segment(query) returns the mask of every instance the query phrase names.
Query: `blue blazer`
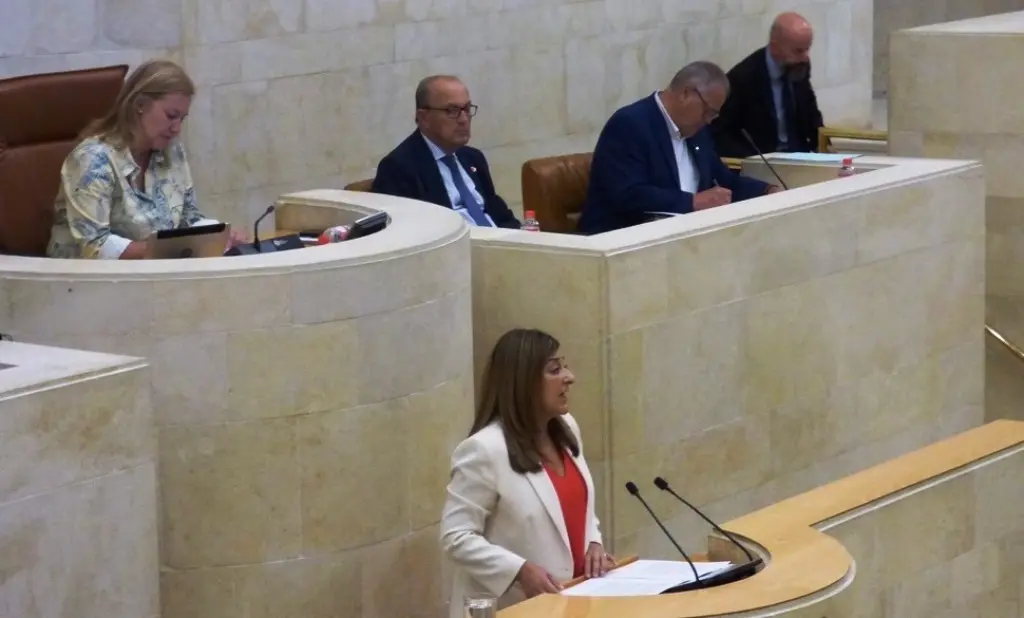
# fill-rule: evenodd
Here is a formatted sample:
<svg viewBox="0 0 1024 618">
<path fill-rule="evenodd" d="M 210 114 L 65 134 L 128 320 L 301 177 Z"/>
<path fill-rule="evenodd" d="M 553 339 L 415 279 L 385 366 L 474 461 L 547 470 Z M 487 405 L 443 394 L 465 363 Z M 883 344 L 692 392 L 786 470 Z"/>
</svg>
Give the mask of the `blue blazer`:
<svg viewBox="0 0 1024 618">
<path fill-rule="evenodd" d="M 419 200 L 451 208 L 451 202 L 436 160 L 419 131 L 415 131 L 380 161 L 371 187 L 372 192 Z M 454 154 L 472 179 L 478 192 L 484 200 L 483 208 L 498 227 L 519 228 L 520 224 L 503 199 L 497 195 L 485 156 L 480 150 L 465 145 Z"/>
<path fill-rule="evenodd" d="M 595 234 L 636 225 L 651 220 L 650 212 L 688 213 L 693 211 L 693 194 L 680 191 L 677 164 L 665 120 L 653 95 L 618 110 L 612 115 L 601 132 L 593 155 L 588 191 L 578 226 L 579 233 Z M 712 136 L 706 127 L 685 141 L 698 174 L 698 192 L 710 189 L 715 183 L 732 191 L 732 201 L 740 201 L 765 194 L 769 185 L 761 181 L 740 176 L 723 164 L 715 149 Z"/>
</svg>

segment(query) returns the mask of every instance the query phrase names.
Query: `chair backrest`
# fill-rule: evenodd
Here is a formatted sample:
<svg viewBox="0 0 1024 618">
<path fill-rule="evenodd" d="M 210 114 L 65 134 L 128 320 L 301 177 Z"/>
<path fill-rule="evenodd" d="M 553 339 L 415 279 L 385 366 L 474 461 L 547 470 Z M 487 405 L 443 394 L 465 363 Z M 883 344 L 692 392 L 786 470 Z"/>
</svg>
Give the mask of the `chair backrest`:
<svg viewBox="0 0 1024 618">
<path fill-rule="evenodd" d="M 350 183 L 343 188 L 346 190 L 364 192 L 371 192 L 373 180 L 375 180 L 372 178 L 355 181 Z"/>
<path fill-rule="evenodd" d="M 529 160 L 523 164 L 521 178 L 523 211 L 534 210 L 542 232 L 575 233 L 581 210 L 585 201 L 589 183 L 591 162 L 593 153 L 577 153 Z"/>
<path fill-rule="evenodd" d="M 54 215 L 54 203 L 59 186 L 61 165 L 79 140 L 78 136 L 89 122 L 106 114 L 114 104 L 129 67 L 121 65 L 59 73 L 31 75 L 0 80 L 0 254 L 40 256 L 45 254 Z"/>
</svg>

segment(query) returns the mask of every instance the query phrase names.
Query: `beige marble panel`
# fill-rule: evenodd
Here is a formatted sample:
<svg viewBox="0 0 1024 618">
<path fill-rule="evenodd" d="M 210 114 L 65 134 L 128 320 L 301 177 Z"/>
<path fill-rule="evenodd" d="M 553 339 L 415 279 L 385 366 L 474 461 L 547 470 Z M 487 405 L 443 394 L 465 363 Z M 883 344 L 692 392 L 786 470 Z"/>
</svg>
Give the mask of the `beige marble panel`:
<svg viewBox="0 0 1024 618">
<path fill-rule="evenodd" d="M 817 442 L 811 433 L 823 424 L 817 419 L 807 419 L 799 427 L 800 435 L 793 435 L 780 454 L 796 451 L 789 444 L 798 444 L 801 451 L 792 458 L 780 457 L 759 448 L 764 468 L 784 464 L 772 472 L 769 480 L 753 487 L 698 506 L 713 519 L 720 522 L 727 521 L 738 513 L 749 513 L 772 505 L 779 501 L 779 496 L 795 496 L 863 470 L 870 465 L 879 464 L 975 427 L 983 422 L 980 399 L 980 376 L 970 398 L 962 394 L 952 399 L 958 402 L 940 415 L 938 423 L 927 415 L 920 415 L 912 424 L 884 435 L 875 441 L 852 447 L 836 446 L 829 435 Z M 633 505 L 633 511 L 626 514 L 641 523 L 635 532 L 616 538 L 617 551 L 621 553 L 637 553 L 651 558 L 677 559 L 676 550 L 666 544 L 663 532 L 644 518 L 640 505 Z M 684 548 L 697 552 L 707 551 L 707 530 L 696 515 L 671 500 L 655 499 L 654 506 L 664 518 L 666 525 Z M 949 358 L 963 359 L 976 369 L 980 362 L 972 350 L 949 351 L 940 362 L 946 366 Z M 848 406 L 844 409 L 829 410 L 826 419 L 838 430 L 844 429 L 835 415 L 844 412 L 855 414 L 855 410 Z M 773 416 L 770 429 L 763 429 L 766 441 L 769 435 L 781 436 L 784 420 Z M 812 453 L 817 457 L 813 463 L 797 470 L 788 470 L 808 458 L 800 453 Z M 689 491 L 689 475 L 684 472 L 679 480 L 672 483 Z M 702 474 L 721 475 L 723 470 L 702 470 Z M 859 571 L 861 583 L 872 574 Z M 820 414 L 820 410 L 808 407 L 805 413 Z M 787 428 L 796 431 L 794 423 L 789 422 Z M 849 537 L 843 537 L 844 544 L 849 543 Z M 826 453 L 842 451 L 830 456 Z M 891 425 L 900 425 L 896 419 Z"/>
<path fill-rule="evenodd" d="M 433 525 L 387 542 L 363 549 L 265 564 L 239 566 L 231 569 L 202 569 L 167 572 L 162 581 L 163 616 L 174 616 L 232 618 L 279 618 L 283 616 L 300 616 L 304 618 L 407 616 L 411 618 L 434 618 L 442 612 L 442 597 L 448 591 L 442 590 L 437 526 Z M 396 592 L 396 573 L 402 574 L 402 589 Z"/>
<path fill-rule="evenodd" d="M 577 373 L 578 383 L 604 395 L 573 411 L 581 419 L 588 444 L 600 439 L 605 495 L 599 495 L 606 531 L 618 552 L 665 552 L 657 530 L 642 509 L 620 489 L 630 479 L 646 488 L 656 474 L 675 480 L 698 506 L 708 506 L 727 519 L 978 424 L 983 421 L 984 223 L 984 181 L 979 166 L 967 164 L 950 173 L 929 173 L 908 180 L 893 168 L 864 173 L 841 198 L 827 192 L 825 184 L 796 189 L 789 194 L 801 207 L 776 211 L 750 203 L 749 215 L 730 221 L 724 209 L 713 223 L 685 226 L 681 219 L 583 239 L 512 232 L 473 235 L 474 324 L 478 373 L 492 340 L 507 327 L 537 324 L 576 347 L 588 331 L 587 348 L 603 363 Z M 658 509 L 696 549 L 703 540 L 679 505 L 659 501 Z M 572 302 L 551 302 L 561 294 Z"/>
<path fill-rule="evenodd" d="M 873 50 L 874 54 L 873 77 L 873 86 L 876 96 L 882 97 L 888 92 L 890 69 L 890 49 L 889 44 L 891 34 L 903 29 L 969 18 L 996 14 L 1024 9 L 1024 3 L 1020 0 L 946 0 L 939 2 L 928 0 L 875 0 L 874 7 Z"/>
<path fill-rule="evenodd" d="M 167 427 L 160 431 L 160 460 L 163 531 L 161 544 L 164 566 L 172 568 L 184 568 L 269 562 L 296 556 L 301 548 L 302 526 L 300 509 L 301 471 L 296 452 L 295 419 L 285 418 L 212 425 Z"/>
<path fill-rule="evenodd" d="M 0 466 L 5 471 L 0 483 L 0 504 L 12 502 L 66 486 L 98 478 L 115 471 L 153 463 L 154 447 L 148 388 L 148 370 L 135 370 L 60 385 L 60 388 L 45 388 L 31 395 L 11 396 L 1 394 L 3 410 L 0 420 Z"/>
<path fill-rule="evenodd" d="M 1017 617 L 1021 608 L 1022 577 L 1021 544 L 1024 539 L 1024 503 L 1010 486 L 1022 469 L 1022 451 L 1018 448 L 1006 455 L 992 457 L 965 472 L 931 483 L 920 491 L 909 493 L 833 524 L 825 523 L 820 529 L 841 541 L 857 562 L 856 584 L 816 607 L 817 613 L 844 618 L 849 616 L 970 618 Z"/>
<path fill-rule="evenodd" d="M 30 618 L 41 618 L 73 612 L 74 616 L 102 618 L 112 616 L 151 618 L 158 616 L 158 564 L 154 466 L 151 462 L 18 501 L 0 505 L 0 547 L 3 551 L 4 584 L 0 589 L 0 604 L 9 615 Z"/>
<path fill-rule="evenodd" d="M 443 603 L 437 530 L 453 447 L 467 434 L 473 417 L 472 308 L 470 245 L 466 223 L 448 210 L 369 194 L 312 192 L 282 198 L 281 209 L 301 220 L 302 208 L 349 217 L 380 208 L 392 216 L 388 228 L 369 239 L 291 252 L 240 258 L 129 263 L 92 261 L 6 260 L 0 266 L 0 330 L 21 339 L 35 336 L 110 351 L 131 350 L 151 358 L 153 371 L 136 377 L 138 390 L 129 392 L 112 378 L 107 390 L 95 395 L 84 382 L 61 398 L 48 397 L 0 416 L 0 460 L 11 459 L 0 478 L 0 520 L 11 499 L 35 500 L 43 483 L 89 483 L 97 468 L 135 465 L 145 445 L 150 476 L 154 468 L 153 424 L 156 428 L 159 477 L 135 482 L 137 491 L 150 491 L 148 530 L 131 556 L 144 561 L 128 576 L 118 563 L 111 592 L 161 572 L 162 618 L 222 618 L 226 616 L 436 616 Z M 121 518 L 110 516 L 93 536 L 102 548 L 82 556 L 102 555 Z M 154 617 L 158 612 L 155 586 L 150 588 L 152 608 L 143 614 L 111 604 L 103 615 Z M 15 439 L 9 431 L 27 432 L 37 426 L 49 429 L 47 440 Z M 418 579 L 400 595 L 394 595 L 395 573 L 409 573 Z M 127 415 L 134 396 L 147 410 L 144 426 Z M 62 464 L 63 448 L 82 448 L 80 465 Z M 139 503 L 138 515 L 148 515 L 140 497 L 107 499 L 117 510 L 129 498 Z M 96 404 L 66 418 L 82 399 Z M 160 497 L 159 529 L 154 505 L 157 491 Z M 60 503 L 68 513 L 86 508 Z"/>
<path fill-rule="evenodd" d="M 1023 11 L 894 32 L 891 38 L 889 126 L 892 134 L 890 149 L 891 154 L 951 158 L 974 158 L 984 162 L 986 181 L 986 320 L 1018 346 L 1024 333 L 1024 314 L 1017 309 L 1024 294 L 1024 279 L 1018 266 L 1024 257 L 1024 181 L 1016 163 L 1023 155 L 1024 117 L 1014 103 L 1018 93 L 1017 67 L 1014 61 L 1024 43 Z M 1001 363 L 998 356 L 990 354 L 986 372 L 992 376 L 988 389 L 995 408 L 987 415 L 1010 414 L 1016 396 L 1013 380 L 998 379 L 1014 366 Z M 966 2 L 949 6 L 957 18 L 1023 8 L 1015 0 L 968 7 Z M 952 78 L 964 89 L 946 90 L 935 82 Z M 988 92 L 990 97 L 968 96 L 970 92 Z"/>
<path fill-rule="evenodd" d="M 41 618 L 71 614 L 84 618 L 154 618 L 159 614 L 155 450 L 148 385 L 149 369 L 140 359 L 5 342 L 0 347 L 0 481 L 0 613 L 21 618 Z"/>
</svg>

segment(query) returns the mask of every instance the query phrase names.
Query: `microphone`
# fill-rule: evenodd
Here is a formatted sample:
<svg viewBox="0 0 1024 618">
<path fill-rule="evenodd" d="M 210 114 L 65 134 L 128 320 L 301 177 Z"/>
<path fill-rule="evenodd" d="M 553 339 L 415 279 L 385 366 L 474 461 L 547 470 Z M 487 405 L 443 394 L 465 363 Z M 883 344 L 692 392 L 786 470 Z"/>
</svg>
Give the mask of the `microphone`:
<svg viewBox="0 0 1024 618">
<path fill-rule="evenodd" d="M 742 550 L 750 561 L 754 561 L 756 557 L 729 532 L 723 529 L 708 517 L 699 509 L 675 492 L 663 478 L 659 476 L 654 478 L 654 483 L 657 488 L 670 494 L 698 515 L 705 521 L 712 526 L 712 528 L 723 535 L 734 544 Z"/>
<path fill-rule="evenodd" d="M 276 210 L 276 205 L 272 204 L 255 220 L 253 228 L 253 242 L 239 245 L 231 248 L 223 255 L 227 256 L 250 255 L 304 248 L 305 246 L 299 234 L 290 234 L 264 241 L 259 240 L 258 229 L 263 220 Z"/>
<path fill-rule="evenodd" d="M 748 558 L 747 562 L 731 566 L 707 575 L 701 582 L 701 588 L 709 588 L 739 581 L 755 575 L 764 564 L 763 559 L 755 556 L 745 547 L 736 540 L 733 535 L 721 528 L 699 510 L 672 490 L 666 481 L 660 477 L 655 477 L 654 484 L 661 490 L 667 491 L 709 523 L 715 530 L 723 534 L 733 543 L 740 547 Z M 664 593 L 680 592 L 693 588 L 688 588 L 684 584 L 664 591 Z"/>
<path fill-rule="evenodd" d="M 700 577 L 694 564 L 688 554 L 684 551 L 641 495 L 637 486 L 632 481 L 628 481 L 625 485 L 628 492 L 639 500 L 655 522 L 677 550 L 684 558 L 689 565 L 694 575 L 694 580 L 692 587 L 687 589 L 699 588 L 702 587 Z M 689 582 L 682 586 L 689 586 Z"/>
<path fill-rule="evenodd" d="M 753 149 L 763 162 L 777 179 L 782 187 L 788 191 L 788 187 L 776 170 L 768 161 L 745 128 L 740 127 L 740 131 L 746 141 Z"/>
<path fill-rule="evenodd" d="M 254 221 L 253 233 L 253 244 L 257 249 L 257 251 L 261 251 L 258 231 L 260 223 L 276 209 L 276 205 L 272 204 Z"/>
</svg>

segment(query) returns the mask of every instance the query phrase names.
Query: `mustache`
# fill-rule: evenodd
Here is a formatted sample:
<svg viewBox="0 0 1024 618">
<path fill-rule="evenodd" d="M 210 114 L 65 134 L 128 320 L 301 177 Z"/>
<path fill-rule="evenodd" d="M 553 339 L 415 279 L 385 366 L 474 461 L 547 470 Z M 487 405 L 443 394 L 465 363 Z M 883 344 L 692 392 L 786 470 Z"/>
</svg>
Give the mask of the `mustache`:
<svg viewBox="0 0 1024 618">
<path fill-rule="evenodd" d="M 801 81 L 810 77 L 811 69 L 811 65 L 809 61 L 789 64 L 785 66 L 784 71 L 786 78 L 791 82 Z"/>
</svg>

